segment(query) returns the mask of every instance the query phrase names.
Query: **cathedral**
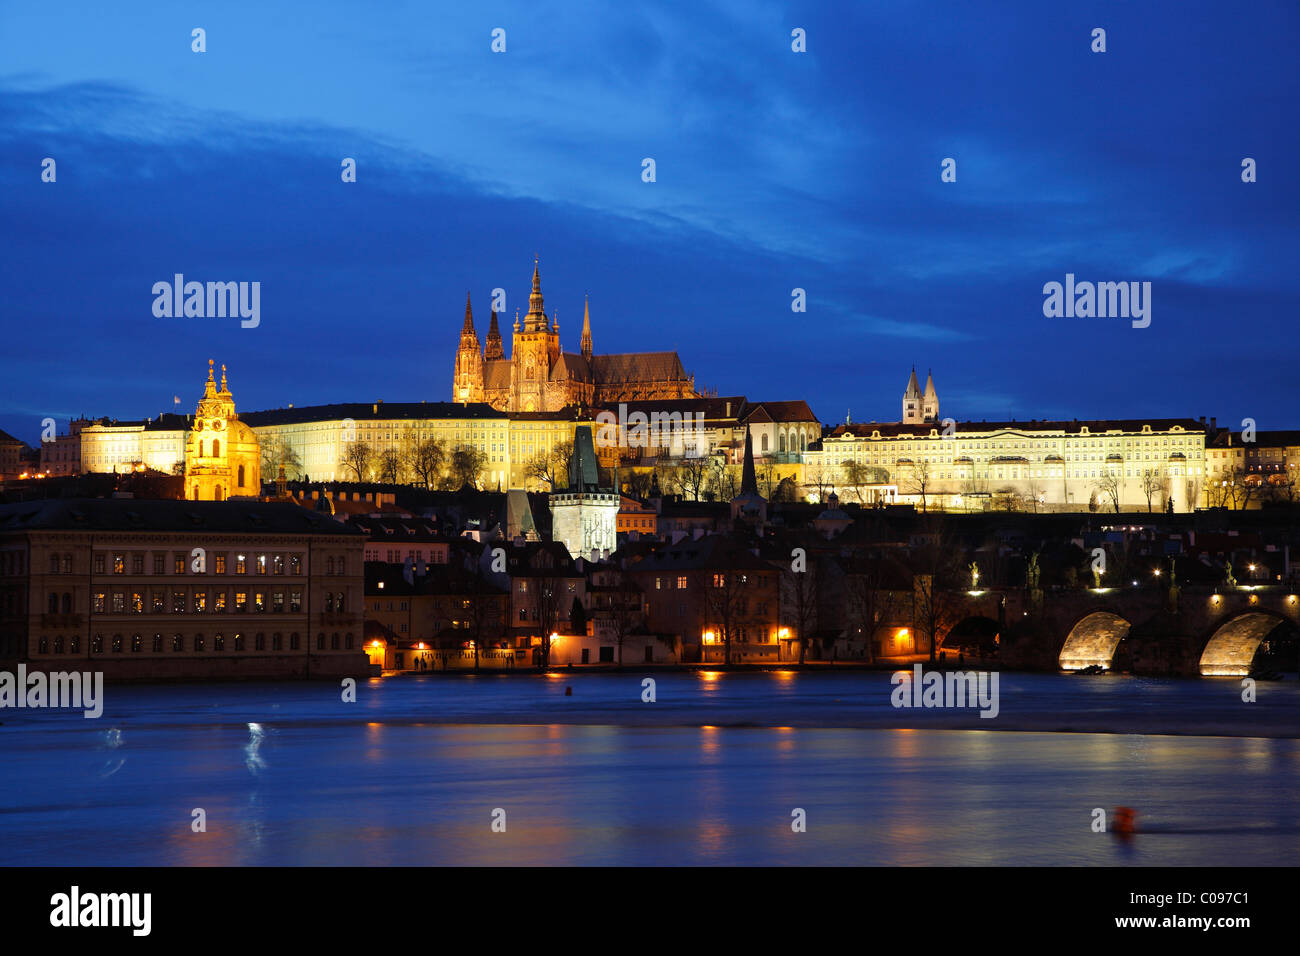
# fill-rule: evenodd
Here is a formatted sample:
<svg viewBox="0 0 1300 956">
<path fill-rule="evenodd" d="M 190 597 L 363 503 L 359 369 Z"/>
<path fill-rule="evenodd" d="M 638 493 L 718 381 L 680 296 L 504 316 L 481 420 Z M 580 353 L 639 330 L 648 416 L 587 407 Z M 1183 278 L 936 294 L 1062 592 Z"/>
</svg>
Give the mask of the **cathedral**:
<svg viewBox="0 0 1300 956">
<path fill-rule="evenodd" d="M 698 397 L 693 375 L 688 375 L 675 351 L 598 355 L 594 354 L 588 305 L 584 304 L 584 319 L 579 352 L 564 352 L 560 345 L 558 316 L 548 320 L 540 287 L 539 265 L 535 262 L 528 312 L 521 323 L 516 311 L 510 357 L 505 356 L 496 310 L 492 310 L 485 348 L 481 349 L 468 296 L 453 377 L 453 400 L 460 403 L 483 402 L 506 412 L 554 412 L 571 405 L 602 406 L 637 400 L 668 400 Z"/>
</svg>

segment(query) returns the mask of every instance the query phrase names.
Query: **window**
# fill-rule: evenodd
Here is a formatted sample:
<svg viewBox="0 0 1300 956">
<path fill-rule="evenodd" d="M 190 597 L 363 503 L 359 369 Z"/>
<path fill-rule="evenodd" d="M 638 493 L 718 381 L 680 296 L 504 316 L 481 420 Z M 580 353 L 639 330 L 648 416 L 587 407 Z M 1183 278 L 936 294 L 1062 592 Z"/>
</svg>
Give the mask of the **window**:
<svg viewBox="0 0 1300 956">
<path fill-rule="evenodd" d="M 113 557 L 113 574 L 121 574 L 125 572 L 125 563 L 124 556 L 120 554 L 115 554 Z"/>
<path fill-rule="evenodd" d="M 184 637 L 178 633 L 173 635 L 172 640 L 172 652 L 182 652 L 184 649 Z"/>
<path fill-rule="evenodd" d="M 332 556 L 327 558 L 327 568 L 326 573 L 331 576 L 334 572 L 334 560 Z"/>
<path fill-rule="evenodd" d="M 272 639 L 272 650 L 277 651 L 282 651 L 282 635 L 279 633 L 274 633 Z"/>
<path fill-rule="evenodd" d="M 139 653 L 142 649 L 142 637 L 138 634 L 134 634 L 132 637 L 132 644 L 131 649 L 133 653 Z"/>
<path fill-rule="evenodd" d="M 213 613 L 225 613 L 227 609 L 227 593 L 223 590 L 214 593 L 214 600 Z"/>
<path fill-rule="evenodd" d="M 192 608 L 194 613 L 204 613 L 207 609 L 207 591 L 197 591 L 193 594 L 192 601 Z"/>
<path fill-rule="evenodd" d="M 344 592 L 337 592 L 336 609 L 338 613 L 342 613 L 344 610 Z"/>
<path fill-rule="evenodd" d="M 59 596 L 57 592 L 50 592 L 48 596 L 48 613 L 53 614 L 57 613 Z"/>
<path fill-rule="evenodd" d="M 153 573 L 160 575 L 165 573 L 165 555 L 161 554 L 155 554 L 153 557 Z"/>
<path fill-rule="evenodd" d="M 235 594 L 235 602 L 234 609 L 236 613 L 245 613 L 247 610 L 247 592 L 237 591 Z"/>
<path fill-rule="evenodd" d="M 125 596 L 123 592 L 114 592 L 112 596 L 112 610 L 114 614 L 120 614 L 125 612 Z"/>
<path fill-rule="evenodd" d="M 284 561 L 282 555 L 276 554 L 273 559 L 273 573 L 279 575 L 284 575 Z"/>
<path fill-rule="evenodd" d="M 346 649 L 350 650 L 353 649 L 353 636 L 350 632 L 346 636 Z"/>
<path fill-rule="evenodd" d="M 260 651 L 265 650 L 265 634 L 260 633 L 255 636 L 255 650 Z"/>
<path fill-rule="evenodd" d="M 60 565 L 59 556 L 56 554 L 51 554 L 49 558 L 49 574 L 58 574 Z"/>
<path fill-rule="evenodd" d="M 69 639 L 69 654 L 79 654 L 80 641 L 79 636 L 74 636 Z"/>
<path fill-rule="evenodd" d="M 339 650 L 339 634 L 336 632 L 331 635 L 331 650 Z"/>
<path fill-rule="evenodd" d="M 683 575 L 680 576 L 678 576 L 677 583 L 677 589 L 687 589 L 687 577 Z"/>
<path fill-rule="evenodd" d="M 144 558 L 143 554 L 133 554 L 132 559 L 132 573 L 137 574 L 142 574 L 144 570 Z"/>
<path fill-rule="evenodd" d="M 200 653 L 205 651 L 205 639 L 203 635 L 199 634 L 194 636 L 194 651 Z"/>
<path fill-rule="evenodd" d="M 272 597 L 272 607 L 273 613 L 279 614 L 284 612 L 284 592 L 276 591 Z"/>
<path fill-rule="evenodd" d="M 246 574 L 247 572 L 246 559 L 244 555 L 238 555 L 236 558 L 235 574 Z"/>
<path fill-rule="evenodd" d="M 224 652 L 225 646 L 225 640 L 224 635 L 218 634 L 214 636 L 213 646 L 214 652 Z"/>
<path fill-rule="evenodd" d="M 104 613 L 106 601 L 106 593 L 101 591 L 94 593 L 92 601 L 92 608 L 95 613 Z"/>
<path fill-rule="evenodd" d="M 94 572 L 101 574 L 105 572 L 105 555 L 101 553 L 94 555 Z"/>
<path fill-rule="evenodd" d="M 268 567 L 267 560 L 267 555 L 263 554 L 258 555 L 256 560 L 257 574 L 262 575 L 267 574 Z"/>
<path fill-rule="evenodd" d="M 240 652 L 244 650 L 244 638 L 242 634 L 236 634 L 234 640 L 234 652 Z"/>
<path fill-rule="evenodd" d="M 152 639 L 152 651 L 155 653 L 161 653 L 162 651 L 163 639 L 161 633 L 155 633 Z"/>
<path fill-rule="evenodd" d="M 302 607 L 302 591 L 290 591 L 290 611 L 294 613 L 300 612 Z"/>
<path fill-rule="evenodd" d="M 43 636 L 39 639 L 38 648 L 38 652 L 43 655 L 48 653 L 48 638 Z"/>
<path fill-rule="evenodd" d="M 96 634 L 92 640 L 92 653 L 99 654 L 103 652 L 103 639 L 102 635 Z"/>
<path fill-rule="evenodd" d="M 184 574 L 186 569 L 185 555 L 181 554 L 174 555 L 173 568 L 173 573 L 179 575 Z"/>
<path fill-rule="evenodd" d="M 299 650 L 300 644 L 300 638 L 298 632 L 291 633 L 290 642 L 290 649 L 294 651 Z"/>
<path fill-rule="evenodd" d="M 61 607 L 63 614 L 70 614 L 72 611 L 72 594 L 69 592 L 65 592 L 62 597 Z"/>
<path fill-rule="evenodd" d="M 333 592 L 326 592 L 325 597 L 325 609 L 326 613 L 332 613 L 334 609 L 334 599 Z M 389 602 L 389 609 L 392 610 L 392 602 Z"/>
<path fill-rule="evenodd" d="M 266 610 L 266 597 L 265 592 L 258 591 L 254 593 L 254 611 L 257 613 L 264 613 Z"/>
<path fill-rule="evenodd" d="M 112 641 L 112 649 L 113 653 L 121 653 L 123 649 L 123 639 L 121 634 L 114 634 Z"/>
<path fill-rule="evenodd" d="M 295 554 L 290 556 L 290 573 L 294 575 L 300 575 L 302 572 L 302 564 L 301 555 Z"/>
<path fill-rule="evenodd" d="M 143 613 L 144 607 L 143 593 L 139 592 L 132 592 L 130 605 L 132 613 L 138 614 Z"/>
<path fill-rule="evenodd" d="M 172 613 L 184 613 L 186 605 L 186 592 L 182 590 L 174 590 L 172 593 Z"/>
<path fill-rule="evenodd" d="M 226 554 L 217 554 L 215 557 L 215 574 L 226 574 Z"/>
<path fill-rule="evenodd" d="M 318 633 L 316 645 L 316 650 L 324 650 L 325 642 L 325 637 L 324 633 Z"/>
<path fill-rule="evenodd" d="M 64 651 L 64 638 L 60 636 L 55 638 L 54 645 L 54 654 L 62 654 Z"/>
</svg>

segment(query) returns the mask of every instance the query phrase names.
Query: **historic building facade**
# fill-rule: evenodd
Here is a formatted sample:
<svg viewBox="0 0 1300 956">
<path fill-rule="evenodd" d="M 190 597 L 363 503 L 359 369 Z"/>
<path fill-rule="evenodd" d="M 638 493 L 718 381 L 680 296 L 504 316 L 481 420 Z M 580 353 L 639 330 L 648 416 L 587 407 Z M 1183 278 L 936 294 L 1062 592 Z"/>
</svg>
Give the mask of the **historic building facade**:
<svg viewBox="0 0 1300 956">
<path fill-rule="evenodd" d="M 584 303 L 584 319 L 579 352 L 564 352 L 560 345 L 558 315 L 549 320 L 545 312 L 538 266 L 535 262 L 528 313 L 521 322 L 516 312 L 510 357 L 505 356 L 495 309 L 491 314 L 485 349 L 480 347 L 468 296 L 453 375 L 452 401 L 463 403 L 484 402 L 497 409 L 510 412 L 555 412 L 570 406 L 606 405 L 623 401 L 690 398 L 697 396 L 693 375 L 688 375 L 675 351 L 598 355 L 594 353 L 588 304 Z"/>
<path fill-rule="evenodd" d="M 601 487 L 592 432 L 590 426 L 580 426 L 575 433 L 573 451 L 569 459 L 567 488 L 550 493 L 548 501 L 552 519 L 552 539 L 563 543 L 573 557 L 593 558 L 596 554 L 611 553 L 617 549 L 617 524 L 622 498 L 616 489 Z"/>
<path fill-rule="evenodd" d="M 905 503 L 956 510 L 1115 510 L 1190 511 L 1204 502 L 1206 475 L 1206 424 L 1192 419 L 979 422 L 938 419 L 938 401 L 931 379 L 922 393 L 913 374 L 903 397 L 903 422 L 840 424 L 807 453 L 805 484 L 811 496 L 837 489 L 841 501 Z"/>
<path fill-rule="evenodd" d="M 101 669 L 111 678 L 231 678 L 261 676 L 335 676 L 366 673 L 362 644 L 363 550 L 365 534 L 297 504 L 231 500 L 223 502 L 128 499 L 52 499 L 0 506 L 0 658 L 50 670 Z"/>
</svg>

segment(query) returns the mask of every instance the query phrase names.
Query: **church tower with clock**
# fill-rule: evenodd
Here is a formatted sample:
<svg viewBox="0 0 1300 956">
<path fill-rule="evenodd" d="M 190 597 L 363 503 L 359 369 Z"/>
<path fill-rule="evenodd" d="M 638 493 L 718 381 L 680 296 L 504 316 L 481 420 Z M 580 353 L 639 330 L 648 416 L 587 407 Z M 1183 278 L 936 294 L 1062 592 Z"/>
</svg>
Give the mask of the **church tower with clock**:
<svg viewBox="0 0 1300 956">
<path fill-rule="evenodd" d="M 254 431 L 237 417 L 233 397 L 228 388 L 224 364 L 219 391 L 214 380 L 213 360 L 209 360 L 209 372 L 203 397 L 199 401 L 186 444 L 184 481 L 185 497 L 192 500 L 219 501 L 234 497 L 257 497 L 260 493 L 260 444 Z"/>
</svg>

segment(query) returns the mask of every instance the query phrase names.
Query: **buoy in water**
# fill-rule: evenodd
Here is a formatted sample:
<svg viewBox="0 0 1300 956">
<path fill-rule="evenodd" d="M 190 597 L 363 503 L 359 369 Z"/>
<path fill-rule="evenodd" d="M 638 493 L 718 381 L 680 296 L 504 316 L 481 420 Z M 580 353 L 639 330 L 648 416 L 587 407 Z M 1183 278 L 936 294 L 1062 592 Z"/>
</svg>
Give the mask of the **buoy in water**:
<svg viewBox="0 0 1300 956">
<path fill-rule="evenodd" d="M 1136 811 L 1129 807 L 1121 806 L 1115 808 L 1113 816 L 1112 832 L 1123 838 L 1127 838 L 1135 834 L 1135 825 Z"/>
<path fill-rule="evenodd" d="M 566 686 L 565 696 L 572 696 L 572 690 L 571 686 Z"/>
</svg>

